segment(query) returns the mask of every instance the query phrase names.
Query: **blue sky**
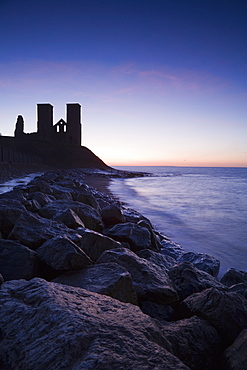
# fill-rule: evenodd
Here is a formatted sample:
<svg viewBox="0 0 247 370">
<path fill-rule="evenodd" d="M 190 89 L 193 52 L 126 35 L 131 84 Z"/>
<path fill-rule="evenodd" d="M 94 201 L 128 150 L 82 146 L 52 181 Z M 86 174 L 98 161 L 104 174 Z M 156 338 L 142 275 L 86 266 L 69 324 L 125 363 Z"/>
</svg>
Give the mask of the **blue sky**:
<svg viewBox="0 0 247 370">
<path fill-rule="evenodd" d="M 36 131 L 36 103 L 49 102 L 54 106 L 55 121 L 65 117 L 65 103 L 76 102 L 82 104 L 83 143 L 110 165 L 150 165 L 247 166 L 247 2 L 236 0 L 213 1 L 173 0 L 66 0 L 0 0 L 0 131 L 2 135 L 13 135 L 16 118 L 20 113 L 24 117 L 26 133 Z"/>
</svg>

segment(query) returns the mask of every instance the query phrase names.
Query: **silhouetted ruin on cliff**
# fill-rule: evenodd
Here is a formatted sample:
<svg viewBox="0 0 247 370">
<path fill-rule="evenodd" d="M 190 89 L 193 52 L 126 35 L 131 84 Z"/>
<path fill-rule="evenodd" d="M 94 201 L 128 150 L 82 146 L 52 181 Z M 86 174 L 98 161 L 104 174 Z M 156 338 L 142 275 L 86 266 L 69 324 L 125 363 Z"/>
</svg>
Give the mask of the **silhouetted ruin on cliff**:
<svg viewBox="0 0 247 370">
<path fill-rule="evenodd" d="M 24 120 L 22 116 L 18 114 L 14 133 L 14 137 L 4 136 L 0 136 L 0 162 L 11 163 L 37 163 L 64 168 L 69 167 L 94 167 L 103 169 L 107 167 L 101 160 L 85 147 L 81 146 L 81 105 L 77 103 L 73 103 L 67 104 L 67 120 L 61 119 L 54 124 L 53 121 L 53 106 L 48 103 L 44 104 L 37 104 L 37 132 L 29 133 L 24 133 Z"/>
</svg>

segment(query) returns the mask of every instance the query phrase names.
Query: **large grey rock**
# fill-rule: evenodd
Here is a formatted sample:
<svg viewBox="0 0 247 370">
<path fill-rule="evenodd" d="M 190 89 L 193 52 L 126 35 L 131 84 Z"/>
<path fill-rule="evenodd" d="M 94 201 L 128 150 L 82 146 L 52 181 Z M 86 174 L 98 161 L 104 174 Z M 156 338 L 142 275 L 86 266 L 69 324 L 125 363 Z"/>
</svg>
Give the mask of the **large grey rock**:
<svg viewBox="0 0 247 370">
<path fill-rule="evenodd" d="M 12 230 L 8 238 L 11 240 L 18 240 L 22 244 L 34 250 L 35 250 L 40 246 L 47 240 L 60 235 L 65 235 L 74 241 L 80 237 L 70 229 L 69 229 L 64 225 L 52 220 L 48 220 L 33 214 L 29 213 L 24 213 L 19 217 Z"/>
<path fill-rule="evenodd" d="M 131 250 L 135 252 L 142 249 L 146 249 L 151 248 L 151 235 L 148 229 L 142 227 L 138 225 L 129 222 L 127 223 L 118 224 L 114 226 L 109 230 L 108 229 L 107 235 L 116 240 L 120 242 L 125 242 L 129 243 Z"/>
<path fill-rule="evenodd" d="M 186 252 L 179 257 L 178 262 L 189 262 L 193 264 L 198 269 L 206 272 L 215 277 L 217 277 L 219 272 L 220 266 L 220 261 L 214 257 L 210 255 L 202 253 Z"/>
<path fill-rule="evenodd" d="M 79 202 L 86 204 L 94 208 L 95 208 L 98 212 L 100 208 L 98 203 L 96 199 L 93 195 L 88 188 L 80 187 L 78 190 L 78 188 L 73 196 L 73 200 Z"/>
<path fill-rule="evenodd" d="M 65 209 L 67 210 L 62 210 L 57 213 L 54 217 L 53 219 L 56 221 L 63 223 L 63 224 L 72 229 L 76 229 L 79 227 L 85 227 L 85 226 L 77 214 L 71 209 Z"/>
<path fill-rule="evenodd" d="M 241 283 L 247 283 L 247 273 L 246 271 L 242 271 L 234 268 L 229 268 L 221 279 L 221 282 L 227 286 L 230 287 L 233 285 Z"/>
<path fill-rule="evenodd" d="M 241 332 L 237 338 L 230 347 L 227 348 L 224 353 L 224 369 L 227 370 L 246 370 L 247 360 L 247 331 L 246 329 Z"/>
<path fill-rule="evenodd" d="M 101 264 L 93 265 L 78 271 L 70 271 L 53 279 L 53 281 L 59 283 L 77 287 L 83 288 L 92 292 L 106 295 L 116 299 L 123 302 L 128 303 L 137 304 L 137 296 L 135 291 L 133 287 L 131 275 L 121 266 L 115 263 L 103 263 Z"/>
<path fill-rule="evenodd" d="M 219 336 L 216 330 L 205 320 L 200 319 L 196 315 L 190 318 L 181 320 L 175 322 L 167 323 L 162 328 L 163 333 L 172 345 L 172 352 L 185 364 L 191 369 L 204 370 L 215 370 L 221 368 L 220 365 L 220 354 L 222 350 L 222 344 Z"/>
<path fill-rule="evenodd" d="M 81 238 L 77 243 L 80 248 L 94 261 L 96 261 L 101 255 L 101 254 L 107 250 L 119 248 L 123 247 L 120 243 L 106 236 L 88 229 L 84 228 L 79 228 L 77 231 Z"/>
<path fill-rule="evenodd" d="M 120 223 L 124 223 L 125 222 L 125 218 L 122 211 L 121 206 L 115 203 L 111 203 L 113 204 L 109 204 L 101 210 L 101 216 L 106 227 L 112 226 Z"/>
<path fill-rule="evenodd" d="M 213 287 L 223 290 L 226 290 L 226 287 L 213 277 L 209 274 L 196 268 L 195 266 L 188 262 L 184 262 L 176 265 L 170 269 L 168 273 L 170 278 L 174 284 L 176 290 L 179 296 L 180 300 L 183 300 L 190 295 L 208 288 Z"/>
<path fill-rule="evenodd" d="M 151 262 L 139 257 L 133 252 L 125 248 L 118 248 L 120 249 L 111 250 L 104 252 L 98 260 L 97 263 L 101 263 L 114 262 L 119 264 L 125 268 L 131 274 L 134 286 L 139 300 L 144 301 L 153 301 L 159 303 L 170 304 L 178 301 L 178 296 L 166 272 L 157 265 Z"/>
<path fill-rule="evenodd" d="M 174 258 L 177 262 L 179 258 L 184 252 L 182 248 L 179 244 L 173 242 L 169 239 L 165 237 L 162 238 L 162 235 L 161 238 L 160 242 L 162 247 L 161 248 L 160 253 L 164 255 L 164 256 L 168 256 Z"/>
<path fill-rule="evenodd" d="M 36 252 L 19 243 L 19 242 L 2 239 L 0 239 L 0 273 L 2 274 L 5 281 L 17 279 L 30 279 L 37 276 L 38 262 L 38 258 Z"/>
<path fill-rule="evenodd" d="M 235 292 L 242 295 L 243 296 L 247 299 L 247 282 L 242 282 L 244 283 L 239 283 L 231 286 L 228 291 Z"/>
<path fill-rule="evenodd" d="M 210 288 L 198 293 L 196 293 L 186 298 L 181 305 L 188 315 L 196 315 L 207 320 L 213 327 L 215 327 L 225 345 L 230 345 L 237 337 L 242 330 L 247 328 L 247 300 L 239 294 L 230 292 L 224 292 L 214 288 Z"/>
<path fill-rule="evenodd" d="M 32 194 L 32 199 L 37 201 L 42 207 L 52 202 L 57 199 L 54 196 L 43 193 L 39 191 L 40 192 L 36 192 Z"/>
<path fill-rule="evenodd" d="M 7 238 L 21 214 L 26 213 L 28 213 L 27 212 L 24 206 L 18 201 L 11 199 L 1 199 L 0 206 L 0 230 L 4 238 Z"/>
<path fill-rule="evenodd" d="M 59 213 L 63 210 L 64 211 L 70 209 L 74 211 L 79 217 L 87 228 L 100 232 L 103 230 L 103 225 L 101 217 L 95 209 L 88 205 L 79 202 L 73 201 L 61 200 L 57 200 L 43 207 L 39 212 L 42 217 L 49 218 L 53 218 Z"/>
<path fill-rule="evenodd" d="M 92 262 L 85 252 L 74 243 L 70 239 L 65 236 L 57 236 L 48 240 L 44 243 L 37 249 L 37 253 L 40 259 L 44 262 L 49 266 L 56 270 L 71 270 L 84 268 L 92 263 Z"/>
<path fill-rule="evenodd" d="M 164 255 L 158 252 L 153 251 L 149 249 L 144 249 L 142 250 L 136 252 L 136 253 L 139 257 L 144 258 L 151 262 L 156 264 L 157 265 L 161 268 L 163 268 L 167 273 L 168 271 L 168 270 L 176 264 L 176 260 L 173 258 L 169 256 Z"/>
<path fill-rule="evenodd" d="M 8 369 L 41 370 L 46 369 L 58 370 L 63 369 L 88 369 L 109 370 L 116 369 L 141 370 L 162 369 L 172 370 L 189 369 L 180 360 L 169 352 L 170 344 L 155 323 L 135 305 L 123 303 L 109 297 L 90 292 L 82 289 L 44 281 L 37 278 L 28 282 L 21 280 L 4 283 L 0 290 L 0 318 L 2 337 L 0 352 L 3 368 Z"/>
</svg>

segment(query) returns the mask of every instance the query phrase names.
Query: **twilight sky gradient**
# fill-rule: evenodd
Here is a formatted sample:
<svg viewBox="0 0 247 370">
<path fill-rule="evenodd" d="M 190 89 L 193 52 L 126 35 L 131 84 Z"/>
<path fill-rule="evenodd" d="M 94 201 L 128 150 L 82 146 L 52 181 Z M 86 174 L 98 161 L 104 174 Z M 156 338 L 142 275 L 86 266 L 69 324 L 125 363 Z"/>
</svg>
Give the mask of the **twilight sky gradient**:
<svg viewBox="0 0 247 370">
<path fill-rule="evenodd" d="M 36 104 L 50 102 L 54 107 L 55 122 L 65 117 L 65 103 L 78 101 L 82 106 L 83 144 L 110 165 L 167 165 L 190 166 L 247 166 L 247 0 L 54 0 L 0 0 L 0 131 L 2 135 L 13 136 L 17 115 L 22 114 L 25 121 L 25 132 L 36 132 Z"/>
</svg>

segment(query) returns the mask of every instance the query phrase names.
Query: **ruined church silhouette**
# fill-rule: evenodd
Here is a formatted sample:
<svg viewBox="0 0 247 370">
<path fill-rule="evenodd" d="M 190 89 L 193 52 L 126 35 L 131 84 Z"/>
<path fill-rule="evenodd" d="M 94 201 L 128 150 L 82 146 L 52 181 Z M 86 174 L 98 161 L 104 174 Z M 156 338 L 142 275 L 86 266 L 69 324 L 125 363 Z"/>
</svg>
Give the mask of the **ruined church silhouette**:
<svg viewBox="0 0 247 370">
<path fill-rule="evenodd" d="M 14 135 L 18 139 L 29 139 L 27 138 L 43 141 L 61 144 L 67 144 L 72 146 L 77 147 L 81 146 L 81 105 L 77 103 L 67 104 L 67 122 L 61 118 L 54 126 L 53 121 L 53 106 L 50 104 L 37 104 L 37 132 L 28 134 L 24 133 L 24 121 L 21 115 L 18 116 Z"/>
<path fill-rule="evenodd" d="M 60 168 L 87 167 L 105 169 L 109 168 L 105 163 L 90 150 L 84 146 L 81 146 L 81 105 L 77 103 L 71 103 L 67 104 L 66 121 L 62 118 L 54 124 L 53 121 L 53 106 L 47 102 L 42 104 L 37 104 L 37 132 L 27 133 L 24 132 L 24 120 L 22 116 L 18 114 L 14 132 L 14 137 L 6 136 L 0 136 L 0 162 L 11 163 L 38 163 Z"/>
</svg>

